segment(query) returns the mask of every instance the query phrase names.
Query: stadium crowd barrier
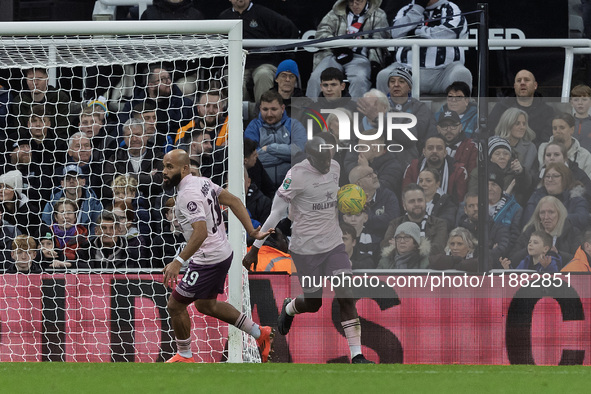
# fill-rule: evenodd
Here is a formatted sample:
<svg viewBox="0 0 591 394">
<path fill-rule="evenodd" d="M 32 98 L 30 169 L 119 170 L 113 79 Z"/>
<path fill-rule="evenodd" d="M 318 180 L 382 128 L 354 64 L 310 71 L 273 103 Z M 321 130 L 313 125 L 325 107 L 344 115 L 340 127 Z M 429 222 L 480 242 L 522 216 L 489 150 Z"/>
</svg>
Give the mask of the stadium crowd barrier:
<svg viewBox="0 0 591 394">
<path fill-rule="evenodd" d="M 589 276 L 574 275 L 560 289 L 539 287 L 510 287 L 506 277 L 503 288 L 498 276 L 490 280 L 487 274 L 485 286 L 448 288 L 390 287 L 360 291 L 357 305 L 362 324 L 362 341 L 367 357 L 380 363 L 485 364 L 591 364 L 591 289 Z M 0 361 L 141 362 L 163 361 L 174 353 L 173 337 L 166 310 L 169 291 L 161 284 L 162 274 L 41 274 L 37 275 L 0 275 Z M 329 294 L 318 314 L 302 314 L 296 318 L 288 336 L 276 335 L 273 362 L 330 363 L 349 362 L 349 350 L 339 321 L 338 304 Z M 275 325 L 284 298 L 301 292 L 296 278 L 281 274 L 250 274 L 250 289 L 254 320 L 266 325 Z M 193 350 L 203 362 L 218 362 L 225 359 L 227 328 L 214 319 L 202 318 L 190 307 L 193 324 Z M 381 276 L 382 284 L 388 278 Z"/>
</svg>

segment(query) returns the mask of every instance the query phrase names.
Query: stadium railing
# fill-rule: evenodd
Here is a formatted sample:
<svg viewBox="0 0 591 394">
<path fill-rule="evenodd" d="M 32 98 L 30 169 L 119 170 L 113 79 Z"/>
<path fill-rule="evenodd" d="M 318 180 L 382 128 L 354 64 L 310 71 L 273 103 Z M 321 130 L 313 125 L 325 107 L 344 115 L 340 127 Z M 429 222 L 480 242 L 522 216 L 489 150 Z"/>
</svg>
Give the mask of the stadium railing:
<svg viewBox="0 0 591 394">
<path fill-rule="evenodd" d="M 367 40 L 345 39 L 333 40 L 321 43 L 305 44 L 310 40 L 294 40 L 290 39 L 278 40 L 257 40 L 250 39 L 242 41 L 244 49 L 274 47 L 292 44 L 297 44 L 306 48 L 362 47 L 384 47 L 388 48 L 401 46 L 412 47 L 413 97 L 420 98 L 419 48 L 435 46 L 466 47 L 477 47 L 477 39 L 453 39 L 449 40 L 437 39 L 390 39 L 386 40 L 376 39 Z M 565 60 L 561 96 L 562 102 L 567 102 L 570 94 L 571 84 L 575 55 L 591 54 L 591 39 L 488 39 L 489 49 L 514 48 L 563 48 L 565 52 Z"/>
</svg>

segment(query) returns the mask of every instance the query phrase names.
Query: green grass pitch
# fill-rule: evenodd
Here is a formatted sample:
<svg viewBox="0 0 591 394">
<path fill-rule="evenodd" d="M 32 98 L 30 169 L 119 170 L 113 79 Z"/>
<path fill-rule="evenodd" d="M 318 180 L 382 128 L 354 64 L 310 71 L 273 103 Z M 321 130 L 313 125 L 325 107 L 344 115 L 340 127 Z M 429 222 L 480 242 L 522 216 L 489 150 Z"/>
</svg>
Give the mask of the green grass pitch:
<svg viewBox="0 0 591 394">
<path fill-rule="evenodd" d="M 387 365 L 305 364 L 194 364 L 86 363 L 1 363 L 0 368 L 0 385 L 2 393 L 44 393 L 105 393 L 109 394 L 128 393 L 291 393 L 433 393 L 556 393 L 566 390 L 571 393 L 589 392 L 591 367 L 575 366 L 476 366 L 454 365 L 409 365 L 391 364 Z"/>
</svg>

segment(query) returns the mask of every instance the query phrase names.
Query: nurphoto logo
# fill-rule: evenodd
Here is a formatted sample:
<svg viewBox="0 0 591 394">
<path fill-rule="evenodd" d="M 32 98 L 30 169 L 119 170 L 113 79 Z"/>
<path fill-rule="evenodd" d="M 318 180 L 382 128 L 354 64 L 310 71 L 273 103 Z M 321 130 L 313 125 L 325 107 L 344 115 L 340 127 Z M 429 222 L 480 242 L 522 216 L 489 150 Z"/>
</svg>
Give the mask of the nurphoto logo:
<svg viewBox="0 0 591 394">
<path fill-rule="evenodd" d="M 305 125 L 307 130 L 307 138 L 311 139 L 315 133 L 315 125 L 322 130 L 326 130 L 335 134 L 335 130 L 330 128 L 328 123 L 323 115 L 334 115 L 332 118 L 338 122 L 338 131 L 335 136 L 339 142 L 349 142 L 355 140 L 361 140 L 356 144 L 338 144 L 335 146 L 331 144 L 324 144 L 320 145 L 320 151 L 324 150 L 335 149 L 337 152 L 345 150 L 351 152 L 367 152 L 373 148 L 379 151 L 383 149 L 392 152 L 400 152 L 404 149 L 402 145 L 393 143 L 389 145 L 388 141 L 392 141 L 393 133 L 403 133 L 410 141 L 417 141 L 417 139 L 409 129 L 417 125 L 417 119 L 414 114 L 399 112 L 378 113 L 378 118 L 377 127 L 366 130 L 364 128 L 360 129 L 364 115 L 357 112 L 352 112 L 352 121 L 347 113 L 340 109 L 321 109 L 318 111 L 311 108 L 306 108 L 304 113 L 307 117 Z M 352 140 L 352 131 L 355 138 Z"/>
</svg>

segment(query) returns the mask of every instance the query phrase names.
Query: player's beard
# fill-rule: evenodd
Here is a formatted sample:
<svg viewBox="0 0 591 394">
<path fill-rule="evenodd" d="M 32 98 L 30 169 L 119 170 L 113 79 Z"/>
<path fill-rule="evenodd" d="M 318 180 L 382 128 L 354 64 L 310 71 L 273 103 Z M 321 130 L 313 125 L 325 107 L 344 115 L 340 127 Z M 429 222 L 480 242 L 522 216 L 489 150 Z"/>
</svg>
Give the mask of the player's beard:
<svg viewBox="0 0 591 394">
<path fill-rule="evenodd" d="M 170 188 L 175 187 L 179 184 L 181 180 L 181 176 L 180 172 L 173 175 L 169 178 L 165 178 L 163 182 L 163 183 L 166 188 Z"/>
</svg>

